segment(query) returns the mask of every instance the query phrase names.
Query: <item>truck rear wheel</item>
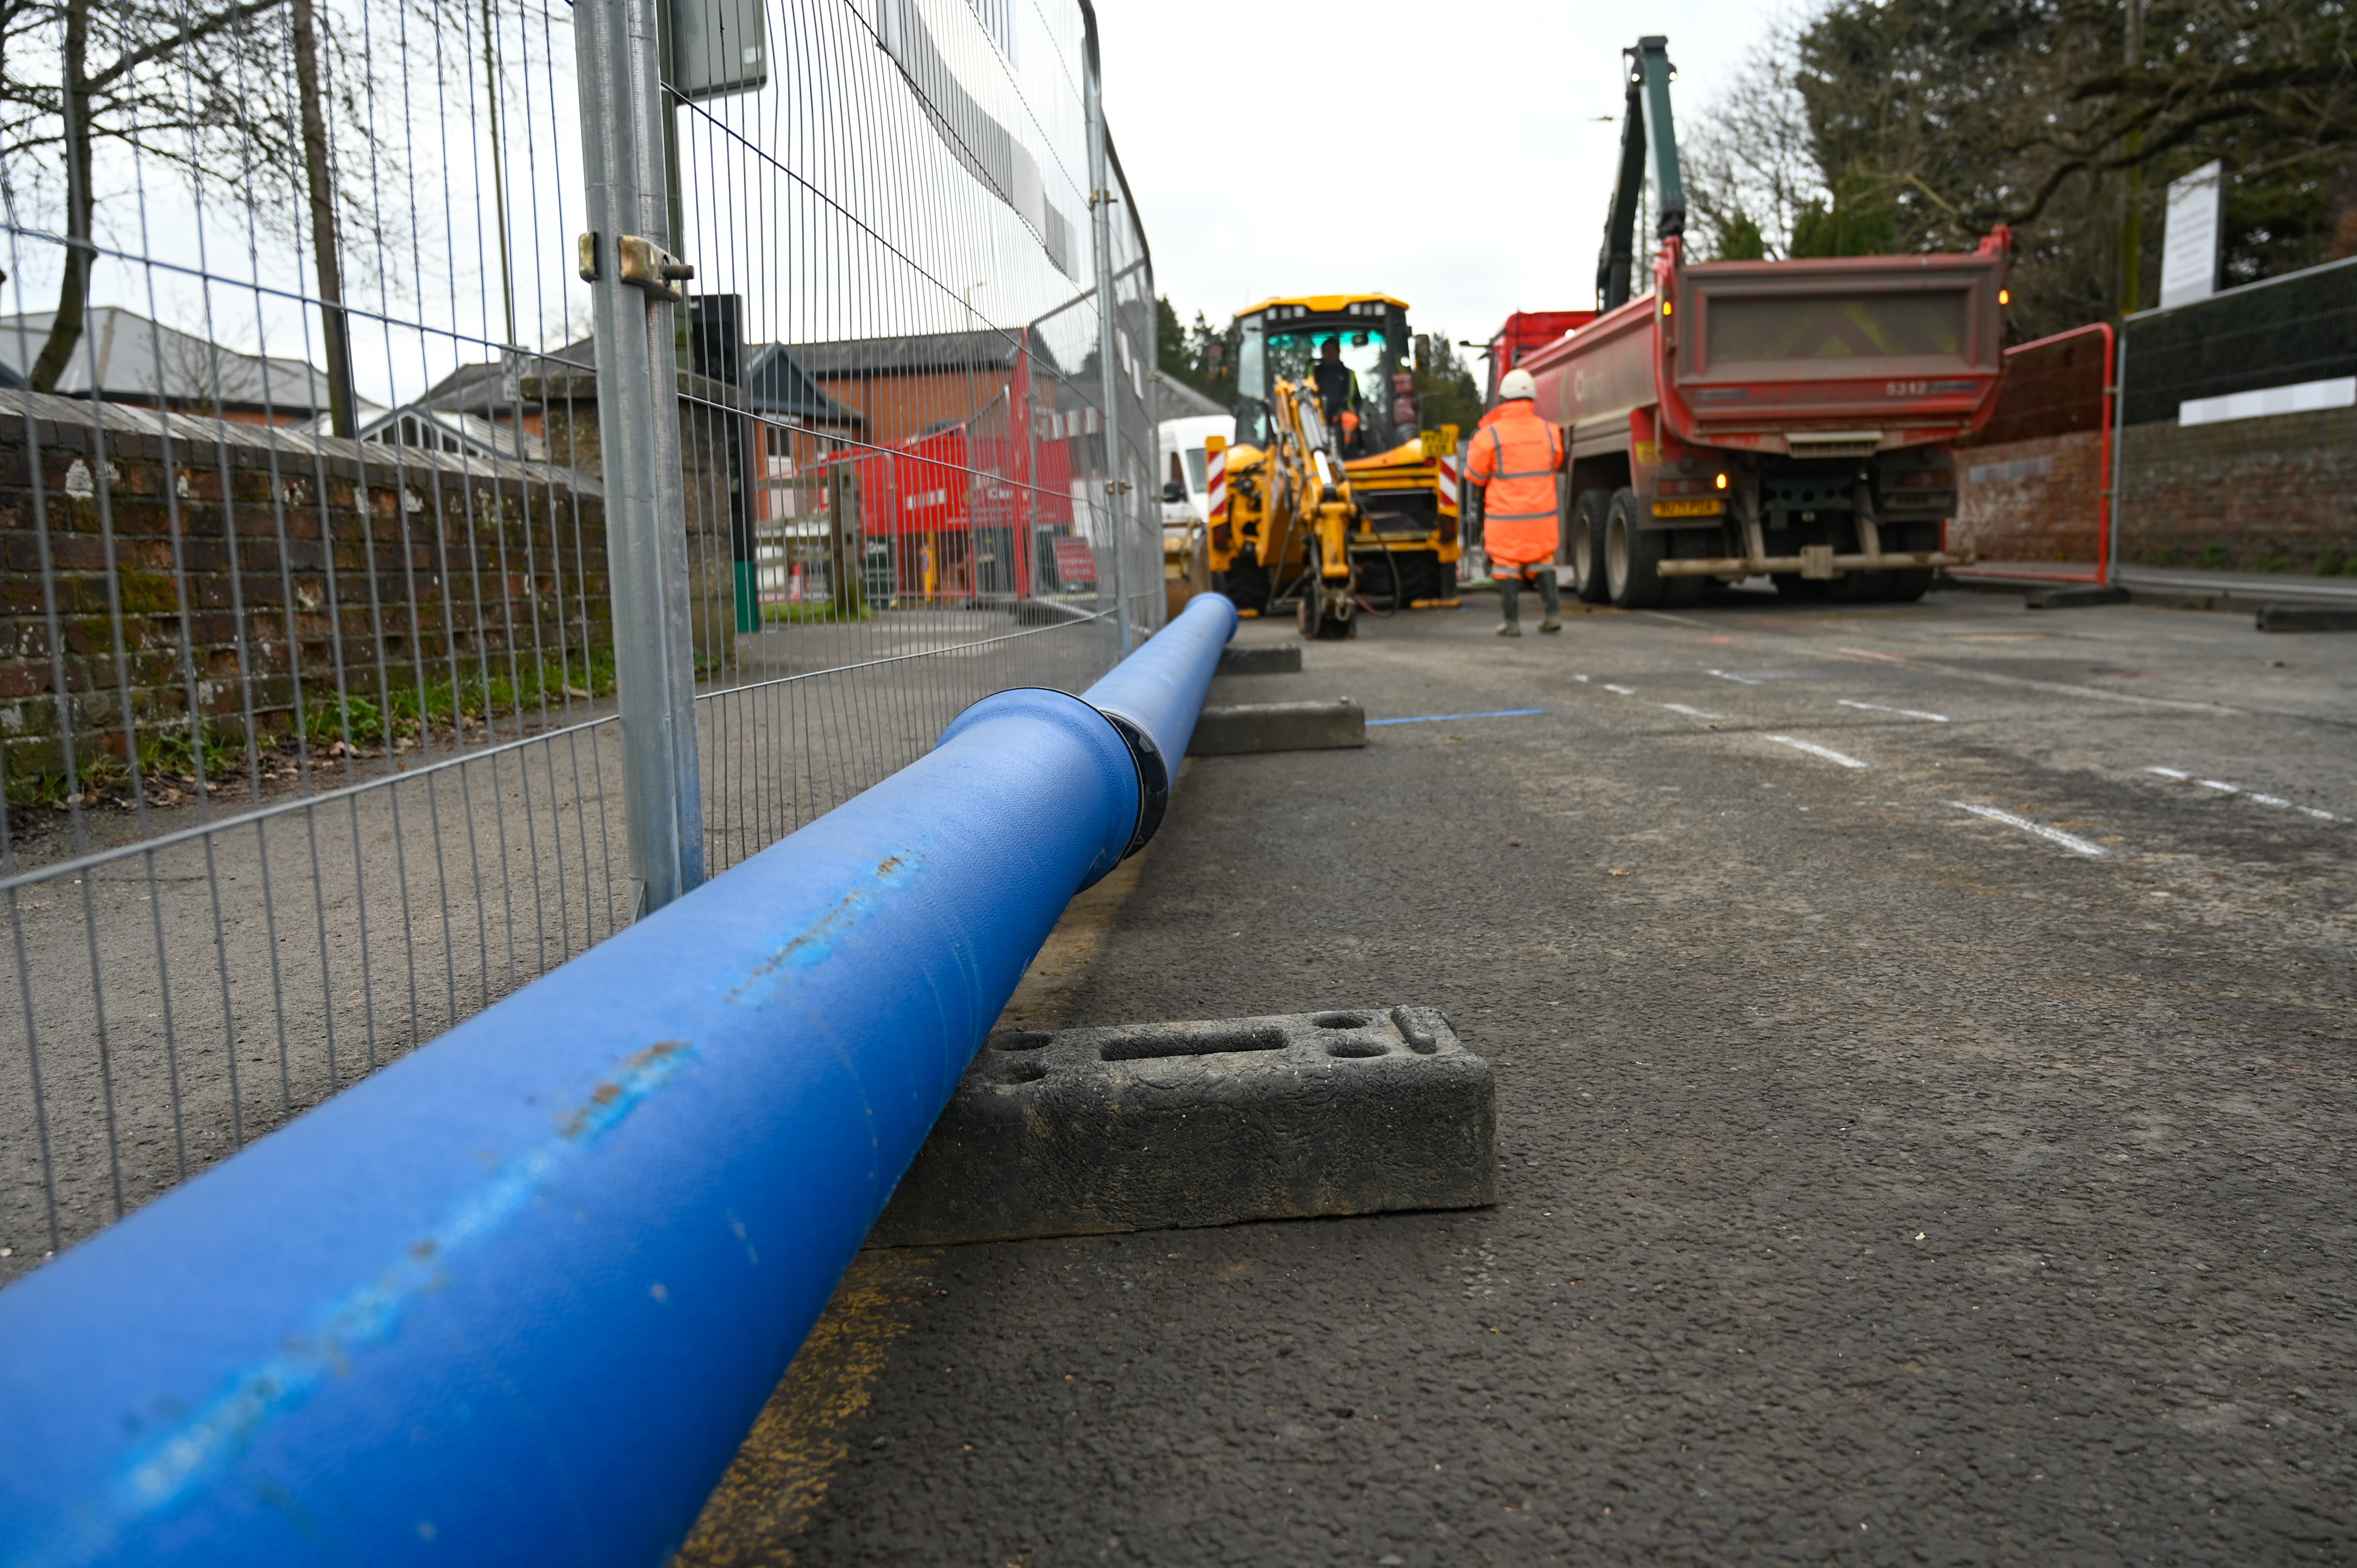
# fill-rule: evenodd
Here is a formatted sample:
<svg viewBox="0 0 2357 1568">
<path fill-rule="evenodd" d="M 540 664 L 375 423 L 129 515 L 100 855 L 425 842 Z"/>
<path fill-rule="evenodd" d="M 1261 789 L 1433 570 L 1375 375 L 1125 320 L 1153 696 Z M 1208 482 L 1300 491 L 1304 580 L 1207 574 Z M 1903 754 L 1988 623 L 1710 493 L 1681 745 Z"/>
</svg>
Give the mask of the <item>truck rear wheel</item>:
<svg viewBox="0 0 2357 1568">
<path fill-rule="evenodd" d="M 1604 566 L 1604 547 L 1612 495 L 1607 491 L 1598 489 L 1581 492 L 1574 506 L 1567 553 L 1574 577 L 1574 596 L 1581 602 L 1598 605 L 1609 600 L 1609 586 Z"/>
<path fill-rule="evenodd" d="M 1934 576 L 1934 568 L 1908 568 L 1887 573 L 1888 585 L 1885 596 L 1889 602 L 1909 603 L 1920 600 L 1932 585 Z"/>
<path fill-rule="evenodd" d="M 1780 597 L 1804 602 L 1824 600 L 1828 597 L 1832 584 L 1829 580 L 1806 578 L 1796 573 L 1776 573 L 1770 577 Z"/>
<path fill-rule="evenodd" d="M 1666 533 L 1640 527 L 1639 503 L 1631 489 L 1623 488 L 1613 494 L 1607 521 L 1605 563 L 1611 604 L 1623 608 L 1652 608 L 1663 597 L 1665 583 L 1658 569 L 1667 541 Z"/>
</svg>

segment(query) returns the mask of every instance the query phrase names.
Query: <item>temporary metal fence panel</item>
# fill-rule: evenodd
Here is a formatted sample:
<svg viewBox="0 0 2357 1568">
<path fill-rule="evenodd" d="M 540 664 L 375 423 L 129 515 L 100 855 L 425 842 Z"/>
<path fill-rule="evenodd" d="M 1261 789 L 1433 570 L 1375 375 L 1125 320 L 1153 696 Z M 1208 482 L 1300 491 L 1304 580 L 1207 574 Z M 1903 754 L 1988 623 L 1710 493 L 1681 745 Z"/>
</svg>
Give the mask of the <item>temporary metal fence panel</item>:
<svg viewBox="0 0 2357 1568">
<path fill-rule="evenodd" d="M 1091 250 L 1086 9 L 973 7 L 954 0 L 714 0 L 663 29 L 653 0 L 615 0 L 597 19 L 534 0 L 295 0 L 286 7 L 59 8 L 12 47 L 12 78 L 93 82 L 87 94 L 27 93 L 0 178 L 8 244 L 0 318 L 0 888 L 9 925 L 0 1058 L 1 1281 L 626 926 L 643 904 L 734 864 L 910 761 L 973 700 L 1006 686 L 1084 687 L 1117 660 L 1117 579 L 1140 637 L 1161 618 L 1150 457 L 1151 265 L 1135 206 L 1109 155 L 1110 312 Z M 620 317 L 583 275 L 583 233 L 643 240 L 696 274 Z M 627 98 L 628 64 L 577 58 L 602 26 L 652 46 L 667 90 Z M 656 724 L 678 736 L 663 805 L 623 785 Z M 641 852 L 659 806 L 680 823 L 668 890 Z M 632 626 L 683 656 L 633 693 Z M 640 206 L 597 216 L 619 156 L 638 158 Z M 646 580 L 639 548 L 670 553 L 677 580 Z"/>
<path fill-rule="evenodd" d="M 1946 547 L 1977 551 L 1980 565 L 1948 569 L 1952 575 L 2019 581 L 2101 583 L 2107 580 L 2111 555 L 2112 454 L 2115 434 L 2115 335 L 2110 324 L 2096 323 L 2007 349 L 1997 405 L 1990 422 L 1957 450 L 1959 505 Z"/>
<path fill-rule="evenodd" d="M 1091 22 L 1081 6 L 974 6 L 956 0 L 817 1 L 775 7 L 767 39 L 706 27 L 711 63 L 674 59 L 667 70 L 705 74 L 762 50 L 774 63 L 767 90 L 689 102 L 676 112 L 683 258 L 697 270 L 686 310 L 681 395 L 708 869 L 722 870 L 925 751 L 948 720 L 980 695 L 1011 685 L 1083 687 L 1118 656 L 1115 583 L 1128 579 L 1139 633 L 1157 625 L 1158 519 L 1150 510 L 1152 280 L 1145 241 L 1125 188 L 1106 202 L 1114 310 L 1103 314 L 1092 247 L 1087 105 Z"/>
</svg>

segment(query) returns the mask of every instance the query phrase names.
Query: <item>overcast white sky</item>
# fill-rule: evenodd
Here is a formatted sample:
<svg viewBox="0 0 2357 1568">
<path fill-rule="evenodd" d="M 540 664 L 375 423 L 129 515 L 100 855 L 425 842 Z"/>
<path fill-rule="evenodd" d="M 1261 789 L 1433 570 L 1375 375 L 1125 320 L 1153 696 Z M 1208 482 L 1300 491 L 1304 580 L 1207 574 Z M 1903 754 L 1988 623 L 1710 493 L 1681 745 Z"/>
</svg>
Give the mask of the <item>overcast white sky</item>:
<svg viewBox="0 0 2357 1568">
<path fill-rule="evenodd" d="M 1510 310 L 1589 307 L 1623 105 L 1620 52 L 1641 34 L 1666 34 L 1678 75 L 1674 109 L 1695 113 L 1764 39 L 1776 0 L 1672 0 L 1650 9 L 1544 0 L 1469 0 L 1454 5 L 1364 0 L 1350 5 L 1283 0 L 1097 0 L 1108 117 L 1153 247 L 1157 286 L 1190 322 L 1198 308 L 1222 326 L 1236 309 L 1270 295 L 1378 288 L 1410 301 L 1412 326 L 1484 340 Z"/>
</svg>

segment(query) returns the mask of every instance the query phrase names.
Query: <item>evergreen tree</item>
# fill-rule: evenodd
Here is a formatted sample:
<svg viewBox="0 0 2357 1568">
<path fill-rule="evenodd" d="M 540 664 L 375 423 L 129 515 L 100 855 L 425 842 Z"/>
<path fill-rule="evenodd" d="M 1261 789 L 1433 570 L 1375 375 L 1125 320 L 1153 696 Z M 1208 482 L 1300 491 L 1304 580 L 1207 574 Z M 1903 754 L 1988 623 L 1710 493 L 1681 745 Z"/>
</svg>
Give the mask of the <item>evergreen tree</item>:
<svg viewBox="0 0 2357 1568">
<path fill-rule="evenodd" d="M 1421 333 L 1415 338 L 1415 385 L 1421 410 L 1422 428 L 1436 431 L 1448 424 L 1457 424 L 1462 435 L 1469 435 L 1484 412 L 1483 392 L 1469 366 L 1457 354 L 1453 344 L 1446 333 Z"/>
</svg>

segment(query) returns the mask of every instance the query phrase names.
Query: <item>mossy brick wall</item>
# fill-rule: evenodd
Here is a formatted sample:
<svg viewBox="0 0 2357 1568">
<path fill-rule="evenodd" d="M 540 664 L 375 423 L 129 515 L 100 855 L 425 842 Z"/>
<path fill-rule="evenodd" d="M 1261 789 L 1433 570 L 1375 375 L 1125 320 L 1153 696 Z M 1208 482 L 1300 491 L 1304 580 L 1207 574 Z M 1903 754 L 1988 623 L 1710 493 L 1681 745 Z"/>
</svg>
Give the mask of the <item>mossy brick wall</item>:
<svg viewBox="0 0 2357 1568">
<path fill-rule="evenodd" d="M 218 730 L 241 734 L 249 712 L 263 735 L 284 734 L 298 722 L 297 690 L 306 707 L 333 696 L 339 665 L 345 690 L 366 696 L 413 683 L 420 658 L 429 681 L 448 680 L 454 656 L 462 673 L 566 653 L 576 670 L 612 647 L 602 499 L 596 482 L 567 470 L 361 444 L 14 392 L 0 392 L 0 756 L 12 778 L 62 768 L 58 671 L 62 663 L 66 711 L 82 755 L 124 756 L 125 706 L 139 734 L 187 732 L 188 662 L 195 666 L 197 706 Z M 48 541 L 45 570 L 34 480 L 38 474 Z"/>
<path fill-rule="evenodd" d="M 2334 409 L 2187 426 L 2165 420 L 2128 424 L 2124 436 L 2119 553 L 2125 561 L 2153 565 L 2309 572 L 2330 556 L 2357 556 L 2357 409 Z"/>
</svg>

